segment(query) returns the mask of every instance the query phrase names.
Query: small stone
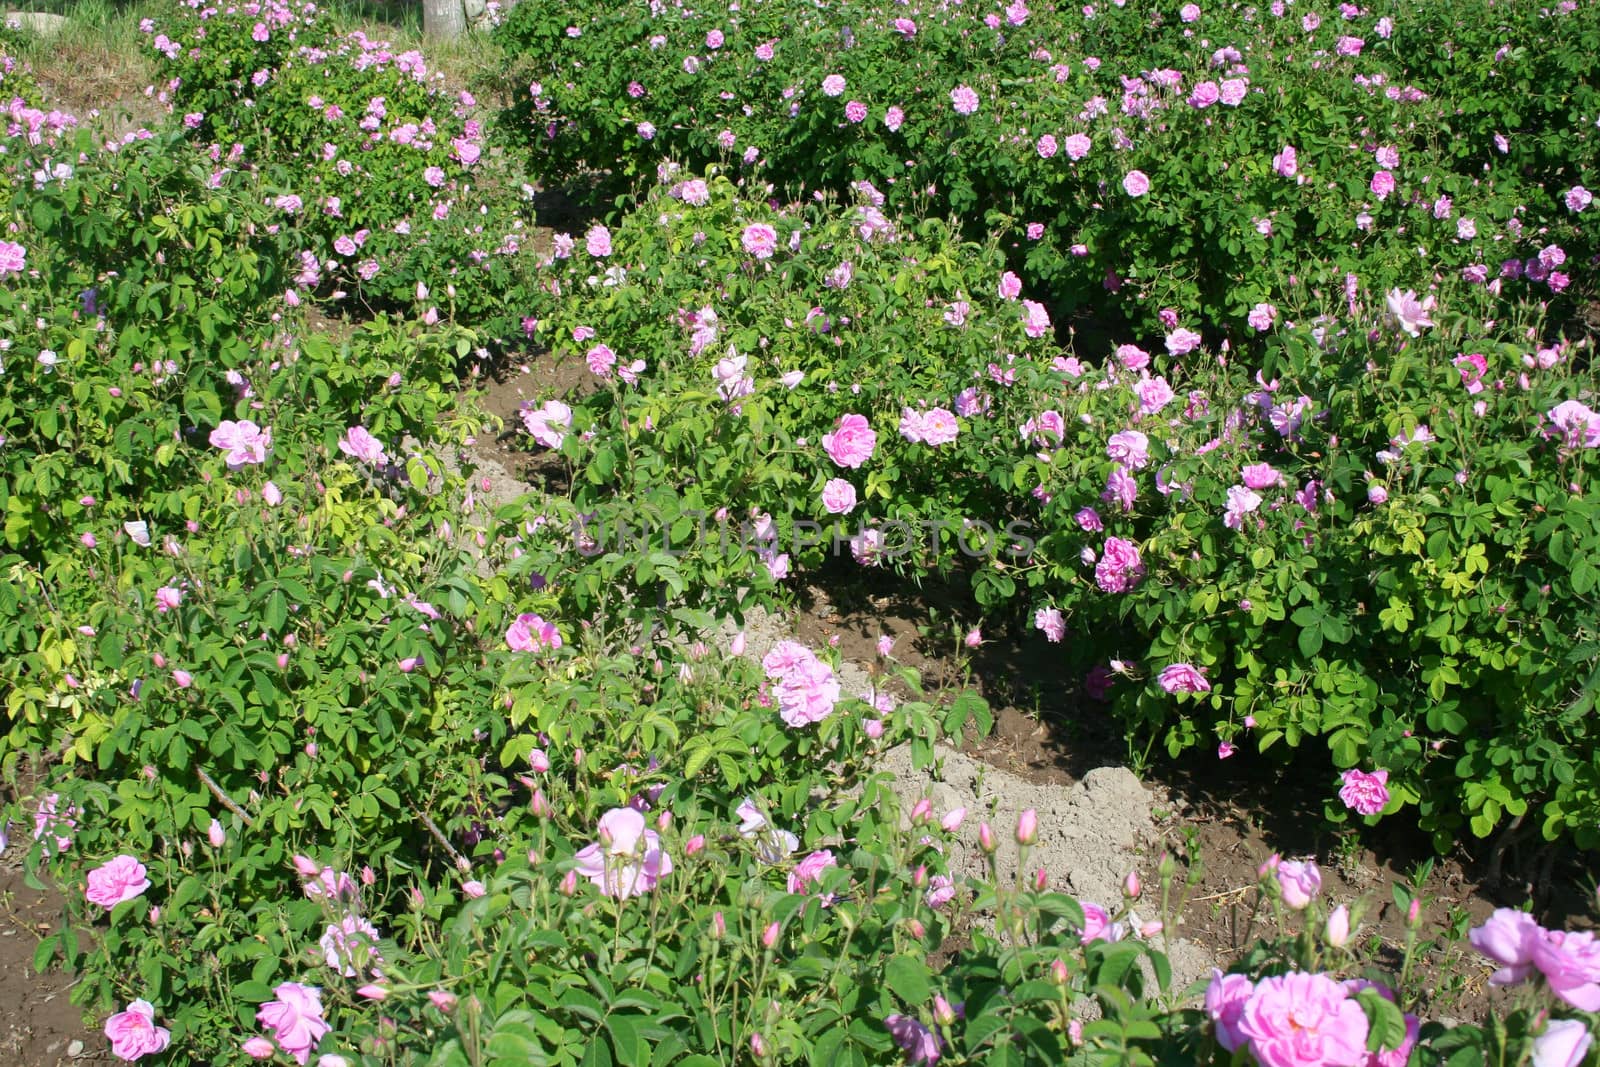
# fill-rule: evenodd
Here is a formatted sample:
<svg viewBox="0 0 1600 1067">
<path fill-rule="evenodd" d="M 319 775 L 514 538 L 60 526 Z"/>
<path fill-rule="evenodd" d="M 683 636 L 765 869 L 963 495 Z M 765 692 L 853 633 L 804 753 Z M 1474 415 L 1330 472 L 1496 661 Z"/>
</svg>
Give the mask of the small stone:
<svg viewBox="0 0 1600 1067">
<path fill-rule="evenodd" d="M 83 1054 L 85 1045 L 82 1040 L 73 1040 L 67 1046 L 66 1053 L 69 1058 L 77 1058 Z"/>
</svg>

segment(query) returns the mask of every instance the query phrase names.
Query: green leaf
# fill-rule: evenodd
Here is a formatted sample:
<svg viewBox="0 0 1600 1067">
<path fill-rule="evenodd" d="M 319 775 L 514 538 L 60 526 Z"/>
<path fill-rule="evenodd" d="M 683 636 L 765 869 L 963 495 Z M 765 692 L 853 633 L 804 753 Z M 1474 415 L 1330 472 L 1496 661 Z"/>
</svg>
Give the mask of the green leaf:
<svg viewBox="0 0 1600 1067">
<path fill-rule="evenodd" d="M 889 961 L 885 973 L 886 984 L 910 1007 L 916 1008 L 926 1003 L 931 997 L 931 974 L 925 962 L 909 956 L 897 956 Z"/>
</svg>

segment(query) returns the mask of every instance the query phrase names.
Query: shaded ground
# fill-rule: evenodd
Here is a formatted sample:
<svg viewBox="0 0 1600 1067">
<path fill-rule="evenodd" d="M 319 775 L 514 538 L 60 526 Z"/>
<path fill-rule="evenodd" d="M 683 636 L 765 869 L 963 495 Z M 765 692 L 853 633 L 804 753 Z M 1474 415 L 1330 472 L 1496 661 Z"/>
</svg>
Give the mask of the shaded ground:
<svg viewBox="0 0 1600 1067">
<path fill-rule="evenodd" d="M 40 939 L 57 929 L 65 913 L 59 893 L 37 891 L 25 885 L 17 856 L 22 848 L 17 844 L 11 857 L 0 857 L 0 1006 L 0 1063 L 22 1067 L 95 1067 L 114 1063 L 106 1038 L 95 1026 L 86 1024 L 83 1010 L 69 1001 L 71 978 L 58 972 L 37 976 L 32 969 L 34 953 Z"/>
</svg>

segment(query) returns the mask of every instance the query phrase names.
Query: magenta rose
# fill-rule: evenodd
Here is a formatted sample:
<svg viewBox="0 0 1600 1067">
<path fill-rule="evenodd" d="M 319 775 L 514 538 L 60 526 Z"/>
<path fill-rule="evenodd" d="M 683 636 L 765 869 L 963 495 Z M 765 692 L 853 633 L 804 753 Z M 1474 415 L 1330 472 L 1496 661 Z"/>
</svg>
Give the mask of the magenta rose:
<svg viewBox="0 0 1600 1067">
<path fill-rule="evenodd" d="M 1384 770 L 1368 773 L 1355 769 L 1344 771 L 1342 778 L 1343 785 L 1338 794 L 1347 807 L 1364 816 L 1379 814 L 1389 804 L 1390 794 L 1386 787 L 1388 771 Z"/>
<path fill-rule="evenodd" d="M 826 452 L 837 465 L 854 469 L 863 466 L 872 457 L 876 443 L 876 436 L 865 416 L 857 414 L 846 414 L 841 417 L 835 430 L 831 433 L 823 435 L 821 441 Z"/>
<path fill-rule="evenodd" d="M 1284 861 L 1278 865 L 1275 872 L 1283 901 L 1292 909 L 1301 910 L 1308 906 L 1312 899 L 1319 895 L 1322 887 L 1320 872 L 1314 861 Z"/>
<path fill-rule="evenodd" d="M 87 881 L 86 898 L 91 902 L 110 909 L 123 902 L 136 898 L 146 891 L 151 885 L 144 865 L 130 855 L 119 855 L 88 874 Z"/>
<path fill-rule="evenodd" d="M 1095 570 L 1095 576 L 1098 587 L 1105 592 L 1124 593 L 1132 590 L 1144 579 L 1145 571 L 1137 545 L 1115 536 L 1108 538 Z"/>
</svg>

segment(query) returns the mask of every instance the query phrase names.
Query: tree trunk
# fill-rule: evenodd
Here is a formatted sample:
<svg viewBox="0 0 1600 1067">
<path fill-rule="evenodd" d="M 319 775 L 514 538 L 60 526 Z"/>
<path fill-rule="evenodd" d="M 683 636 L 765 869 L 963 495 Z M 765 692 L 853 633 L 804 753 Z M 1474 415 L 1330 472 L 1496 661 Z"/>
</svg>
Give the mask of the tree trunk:
<svg viewBox="0 0 1600 1067">
<path fill-rule="evenodd" d="M 464 35 L 466 28 L 466 20 L 463 0 L 423 0 L 424 38 L 431 41 L 441 41 L 454 39 Z"/>
</svg>

